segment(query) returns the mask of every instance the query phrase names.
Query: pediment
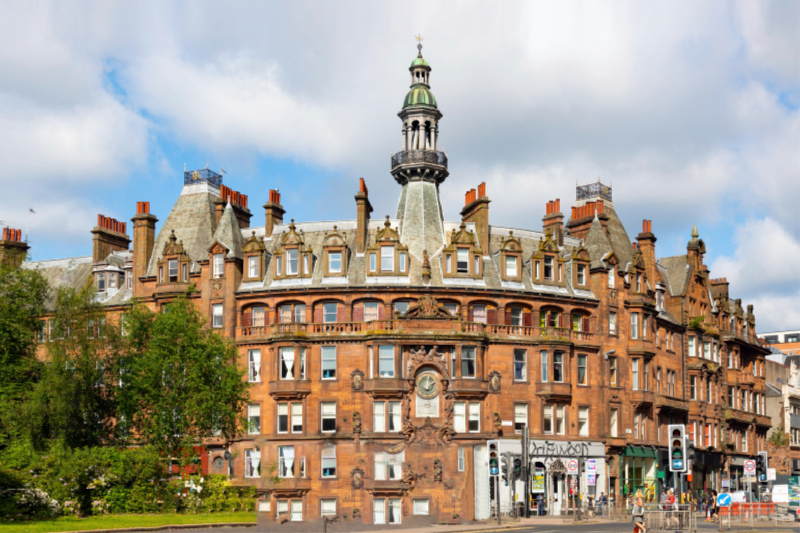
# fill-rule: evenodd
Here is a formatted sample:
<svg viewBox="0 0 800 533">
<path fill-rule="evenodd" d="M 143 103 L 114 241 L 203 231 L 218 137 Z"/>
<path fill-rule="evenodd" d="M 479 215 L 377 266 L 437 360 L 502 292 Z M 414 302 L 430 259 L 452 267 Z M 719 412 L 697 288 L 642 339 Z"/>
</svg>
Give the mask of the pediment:
<svg viewBox="0 0 800 533">
<path fill-rule="evenodd" d="M 252 231 L 252 235 L 245 243 L 243 247 L 243 253 L 255 253 L 264 252 L 266 249 L 263 243 L 263 240 L 256 237 L 255 232 L 256 231 Z"/>
</svg>

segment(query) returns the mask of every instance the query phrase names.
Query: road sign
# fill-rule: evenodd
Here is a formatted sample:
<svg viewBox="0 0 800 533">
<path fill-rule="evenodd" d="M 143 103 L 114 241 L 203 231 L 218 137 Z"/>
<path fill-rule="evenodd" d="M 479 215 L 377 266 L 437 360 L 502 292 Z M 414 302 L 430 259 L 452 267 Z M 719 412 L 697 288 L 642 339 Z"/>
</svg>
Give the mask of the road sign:
<svg viewBox="0 0 800 533">
<path fill-rule="evenodd" d="M 717 500 L 717 505 L 720 507 L 727 507 L 731 505 L 731 495 L 727 493 L 722 493 L 718 495 Z"/>
<path fill-rule="evenodd" d="M 774 468 L 768 468 L 767 471 L 767 481 L 775 481 L 776 479 L 776 469 Z"/>
<path fill-rule="evenodd" d="M 683 460 L 678 458 L 674 459 L 673 459 L 672 463 L 673 471 L 683 471 Z"/>
<path fill-rule="evenodd" d="M 576 460 L 569 460 L 567 463 L 567 469 L 569 474 L 577 474 L 578 472 L 578 461 Z"/>
<path fill-rule="evenodd" d="M 744 461 L 744 472 L 747 474 L 755 474 L 756 468 L 756 462 L 753 460 L 748 460 Z"/>
</svg>

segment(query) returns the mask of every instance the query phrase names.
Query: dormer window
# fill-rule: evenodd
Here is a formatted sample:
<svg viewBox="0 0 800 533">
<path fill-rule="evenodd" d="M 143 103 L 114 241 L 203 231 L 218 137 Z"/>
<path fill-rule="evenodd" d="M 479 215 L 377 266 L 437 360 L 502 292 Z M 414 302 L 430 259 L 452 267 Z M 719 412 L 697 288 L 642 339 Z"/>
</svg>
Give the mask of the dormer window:
<svg viewBox="0 0 800 533">
<path fill-rule="evenodd" d="M 610 288 L 614 288 L 615 286 L 615 275 L 614 268 L 613 266 L 609 269 L 608 274 L 608 287 Z"/>
<path fill-rule="evenodd" d="M 173 283 L 178 281 L 178 263 L 177 259 L 169 259 L 168 262 L 168 269 L 169 283 Z"/>
<path fill-rule="evenodd" d="M 185 263 L 182 266 L 182 281 L 187 283 L 188 279 L 188 265 L 189 264 Z M 129 289 L 130 287 L 130 278 L 129 280 Z"/>
<path fill-rule="evenodd" d="M 315 265 L 311 248 L 304 245 L 304 234 L 297 231 L 293 220 L 289 226 L 288 231 L 282 234 L 280 243 L 274 254 L 275 271 L 275 278 L 295 277 L 304 278 L 310 278 Z"/>
<path fill-rule="evenodd" d="M 585 285 L 586 283 L 586 266 L 584 265 L 578 265 L 577 268 L 577 284 L 580 285 Z"/>
<path fill-rule="evenodd" d="M 334 226 L 334 230 L 331 234 L 326 232 L 323 244 L 323 263 L 325 276 L 341 276 L 346 275 L 348 268 L 348 251 L 344 234 L 339 232 L 337 226 Z M 304 260 L 309 261 L 310 257 L 307 255 Z"/>
<path fill-rule="evenodd" d="M 381 272 L 389 272 L 394 270 L 394 246 L 381 246 Z"/>
<path fill-rule="evenodd" d="M 287 275 L 298 275 L 298 249 L 287 249 Z"/>
<path fill-rule="evenodd" d="M 105 279 L 105 274 L 100 272 L 97 276 L 97 288 L 98 292 L 103 292 L 106 290 Z"/>
<path fill-rule="evenodd" d="M 642 276 L 639 272 L 636 275 L 636 292 L 641 293 L 642 291 Z"/>
<path fill-rule="evenodd" d="M 505 273 L 507 278 L 513 278 L 517 277 L 518 273 L 518 257 L 507 256 L 505 263 Z"/>
<path fill-rule="evenodd" d="M 459 248 L 457 251 L 457 273 L 469 273 L 469 250 L 466 248 Z"/>
<path fill-rule="evenodd" d="M 369 258 L 369 271 L 372 272 L 376 272 L 377 265 L 376 254 L 374 253 L 370 253 Z"/>
<path fill-rule="evenodd" d="M 222 278 L 224 273 L 224 258 L 223 254 L 213 254 L 213 278 Z"/>
<path fill-rule="evenodd" d="M 132 290 L 133 280 L 132 272 L 131 274 L 130 271 L 126 277 L 127 287 L 128 290 Z"/>
<path fill-rule="evenodd" d="M 522 266 L 521 243 L 513 237 L 513 232 L 509 230 L 509 235 L 503 241 L 500 248 L 500 254 L 501 276 L 504 281 L 521 281 Z"/>
<path fill-rule="evenodd" d="M 259 263 L 260 258 L 257 256 L 249 256 L 248 259 L 248 277 L 253 278 L 257 278 L 259 275 Z"/>
<path fill-rule="evenodd" d="M 475 234 L 472 230 L 467 230 L 466 223 L 462 222 L 460 226 L 459 231 L 453 230 L 450 237 L 450 244 L 443 250 L 443 268 L 446 277 L 464 277 L 479 278 L 483 276 L 482 267 L 482 253 L 481 249 L 477 247 Z"/>
<path fill-rule="evenodd" d="M 378 230 L 375 236 L 375 244 L 368 248 L 367 252 L 369 257 L 368 266 L 368 275 L 378 276 L 381 275 L 407 275 L 409 270 L 409 260 L 407 248 L 400 242 L 398 230 L 392 228 L 388 215 L 382 229 Z"/>
<path fill-rule="evenodd" d="M 332 252 L 328 254 L 329 264 L 329 273 L 342 273 L 342 256 L 341 252 Z"/>
</svg>

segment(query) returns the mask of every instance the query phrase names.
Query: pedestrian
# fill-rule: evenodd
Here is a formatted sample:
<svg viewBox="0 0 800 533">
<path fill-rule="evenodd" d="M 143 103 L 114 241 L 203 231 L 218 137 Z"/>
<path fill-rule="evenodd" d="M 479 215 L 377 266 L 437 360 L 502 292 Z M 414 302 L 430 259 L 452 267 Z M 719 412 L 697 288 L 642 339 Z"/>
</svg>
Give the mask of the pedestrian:
<svg viewBox="0 0 800 533">
<path fill-rule="evenodd" d="M 602 516 L 605 516 L 606 507 L 608 500 L 605 494 L 601 490 L 601 494 L 598 500 L 600 507 L 600 511 L 602 514 Z"/>
<path fill-rule="evenodd" d="M 644 514 L 644 507 L 643 496 L 640 489 L 636 494 L 636 497 L 634 501 L 632 513 L 634 525 L 634 533 L 646 533 L 647 530 L 645 525 Z"/>
<path fill-rule="evenodd" d="M 537 515 L 540 516 L 544 516 L 544 499 L 542 493 L 537 494 Z"/>
<path fill-rule="evenodd" d="M 676 502 L 673 489 L 669 488 L 667 492 L 667 495 L 665 503 L 666 516 L 666 520 L 667 528 L 670 528 L 674 520 L 677 529 L 678 518 L 674 512 Z"/>
</svg>

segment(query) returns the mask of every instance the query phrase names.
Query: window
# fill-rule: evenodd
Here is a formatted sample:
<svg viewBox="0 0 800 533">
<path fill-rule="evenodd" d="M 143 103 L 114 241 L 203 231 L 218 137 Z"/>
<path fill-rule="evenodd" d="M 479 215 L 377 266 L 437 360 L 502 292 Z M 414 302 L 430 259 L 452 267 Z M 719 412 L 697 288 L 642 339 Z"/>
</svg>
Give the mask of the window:
<svg viewBox="0 0 800 533">
<path fill-rule="evenodd" d="M 459 447 L 458 452 L 458 471 L 461 472 L 465 471 L 465 448 L 463 447 Z"/>
<path fill-rule="evenodd" d="M 387 420 L 386 411 L 388 405 L 388 432 L 399 432 L 400 428 L 400 415 L 401 403 L 396 401 L 385 402 L 383 401 L 375 401 L 373 404 L 373 414 L 374 418 L 373 427 L 374 432 L 387 432 Z"/>
<path fill-rule="evenodd" d="M 511 278 L 516 278 L 518 274 L 517 263 L 517 257 L 509 256 L 505 256 L 506 270 L 506 277 Z"/>
<path fill-rule="evenodd" d="M 561 435 L 565 434 L 565 428 L 566 424 L 565 417 L 565 405 L 558 405 L 556 408 L 556 428 L 557 434 Z"/>
<path fill-rule="evenodd" d="M 260 417 L 260 404 L 250 404 L 248 407 L 248 434 L 260 434 L 261 432 Z"/>
<path fill-rule="evenodd" d="M 379 348 L 379 377 L 384 378 L 395 378 L 395 348 L 391 345 L 381 345 Z"/>
<path fill-rule="evenodd" d="M 585 285 L 586 283 L 586 266 L 584 265 L 578 265 L 577 268 L 577 284 L 580 285 Z"/>
<path fill-rule="evenodd" d="M 212 304 L 213 324 L 213 328 L 223 328 L 223 304 Z"/>
<path fill-rule="evenodd" d="M 287 249 L 287 275 L 297 275 L 299 266 L 298 261 L 298 249 Z"/>
<path fill-rule="evenodd" d="M 338 303 L 323 303 L 323 323 L 333 323 L 337 321 L 338 309 Z"/>
<path fill-rule="evenodd" d="M 372 321 L 379 320 L 379 308 L 381 304 L 377 302 L 368 302 L 364 304 L 364 321 L 367 322 Z"/>
<path fill-rule="evenodd" d="M 473 321 L 477 323 L 481 323 L 486 324 L 487 320 L 486 319 L 486 305 L 473 305 Z"/>
<path fill-rule="evenodd" d="M 612 437 L 618 437 L 618 409 L 612 409 L 610 419 L 610 433 Z"/>
<path fill-rule="evenodd" d="M 429 499 L 413 499 L 413 515 L 427 516 L 429 513 Z"/>
<path fill-rule="evenodd" d="M 257 278 L 259 273 L 259 266 L 258 262 L 259 258 L 258 256 L 248 256 L 248 277 L 253 278 Z"/>
<path fill-rule="evenodd" d="M 617 313 L 613 312 L 609 312 L 609 334 L 613 335 L 617 335 L 616 334 Z"/>
<path fill-rule="evenodd" d="M 632 359 L 631 364 L 632 390 L 639 390 L 639 359 Z"/>
<path fill-rule="evenodd" d="M 277 403 L 277 425 L 278 423 L 277 432 L 280 433 L 288 433 L 289 417 L 289 404 L 285 403 Z"/>
<path fill-rule="evenodd" d="M 638 333 L 639 313 L 631 313 L 631 339 L 638 339 Z"/>
<path fill-rule="evenodd" d="M 336 432 L 336 402 L 321 402 L 321 432 Z"/>
<path fill-rule="evenodd" d="M 126 285 L 128 290 L 132 290 L 133 281 L 133 277 L 130 271 L 126 277 Z M 186 274 L 187 270 L 187 266 L 188 265 L 184 264 L 184 281 L 187 281 L 187 276 Z"/>
<path fill-rule="evenodd" d="M 248 381 L 252 383 L 260 382 L 261 380 L 260 370 L 261 358 L 261 354 L 260 350 L 248 350 Z"/>
<path fill-rule="evenodd" d="M 689 356 L 692 357 L 696 356 L 695 343 L 695 337 L 693 336 L 689 336 L 688 339 L 688 348 Z"/>
<path fill-rule="evenodd" d="M 108 282 L 108 287 L 111 288 L 116 288 L 116 275 L 112 273 L 112 274 L 109 275 Z M 177 270 L 176 272 L 176 277 L 177 275 Z"/>
<path fill-rule="evenodd" d="M 609 382 L 611 386 L 617 386 L 617 357 L 609 357 L 608 361 L 609 363 Z"/>
<path fill-rule="evenodd" d="M 98 292 L 102 292 L 106 290 L 105 283 L 105 274 L 101 273 L 97 275 L 97 287 Z"/>
<path fill-rule="evenodd" d="M 276 266 L 276 274 L 277 276 L 281 276 L 282 274 L 282 258 L 280 258 L 275 262 Z"/>
<path fill-rule="evenodd" d="M 451 263 L 452 265 L 452 258 L 451 254 L 445 254 L 445 264 L 446 274 L 450 274 L 452 270 Z"/>
<path fill-rule="evenodd" d="M 615 275 L 613 266 L 609 269 L 608 274 L 608 287 L 610 288 L 614 288 L 615 286 Z"/>
<path fill-rule="evenodd" d="M 461 378 L 474 378 L 476 374 L 476 347 L 468 347 L 462 347 L 461 364 Z"/>
<path fill-rule="evenodd" d="M 548 355 L 546 351 L 542 351 L 540 354 L 541 362 L 541 382 L 545 384 L 548 380 Z"/>
<path fill-rule="evenodd" d="M 564 356 L 563 352 L 554 352 L 553 363 L 553 382 L 563 382 L 564 376 L 563 360 Z"/>
<path fill-rule="evenodd" d="M 523 326 L 523 309 L 520 307 L 511 307 L 510 312 L 510 325 L 515 326 Z"/>
<path fill-rule="evenodd" d="M 245 449 L 245 478 L 260 478 L 260 452 L 256 449 Z"/>
<path fill-rule="evenodd" d="M 515 404 L 514 407 L 515 419 L 514 421 L 515 433 L 520 434 L 522 433 L 523 429 L 528 423 L 528 404 Z"/>
<path fill-rule="evenodd" d="M 403 452 L 396 454 L 391 454 L 384 452 L 375 452 L 374 477 L 375 480 L 397 480 L 402 479 L 402 465 L 404 458 Z"/>
<path fill-rule="evenodd" d="M 187 283 L 188 279 L 188 265 L 189 264 L 185 263 L 182 266 L 182 281 Z M 128 288 L 130 289 L 132 285 L 131 280 L 132 282 L 130 275 L 128 278 Z"/>
<path fill-rule="evenodd" d="M 469 250 L 465 248 L 458 248 L 457 251 L 457 273 L 469 273 Z"/>
<path fill-rule="evenodd" d="M 408 302 L 395 302 L 394 305 L 394 311 L 402 316 L 405 315 L 406 312 L 408 308 Z"/>
<path fill-rule="evenodd" d="M 648 319 L 647 315 L 643 315 L 642 318 L 642 337 L 645 341 L 647 339 Z"/>
<path fill-rule="evenodd" d="M 370 253 L 369 256 L 369 268 L 370 272 L 376 272 L 376 254 L 374 253 Z"/>
<path fill-rule="evenodd" d="M 38 322 L 37 341 L 40 343 L 44 343 L 46 340 L 46 329 L 47 323 L 45 320 L 41 320 Z"/>
<path fill-rule="evenodd" d="M 579 407 L 578 412 L 578 432 L 580 436 L 589 436 L 589 407 Z"/>
<path fill-rule="evenodd" d="M 336 379 L 336 348 L 333 346 L 323 346 L 321 349 L 321 365 L 322 379 Z"/>
<path fill-rule="evenodd" d="M 158 283 L 162 283 L 163 281 L 163 267 L 161 266 L 159 266 L 158 271 Z"/>
<path fill-rule="evenodd" d="M 406 265 L 407 257 L 406 253 L 402 252 L 400 253 L 399 254 L 399 271 L 402 272 L 406 272 Z"/>
<path fill-rule="evenodd" d="M 661 382 L 661 367 L 658 367 L 656 373 L 656 392 L 657 394 L 661 394 L 661 386 L 660 388 Z"/>
<path fill-rule="evenodd" d="M 381 246 L 381 272 L 390 272 L 394 271 L 394 251 L 395 251 L 393 246 Z"/>
<path fill-rule="evenodd" d="M 175 259 L 169 259 L 168 262 L 168 273 L 169 283 L 173 283 L 178 281 L 178 261 Z"/>
<path fill-rule="evenodd" d="M 294 380 L 294 366 L 295 352 L 294 347 L 280 347 L 280 380 Z"/>
<path fill-rule="evenodd" d="M 642 291 L 642 278 L 641 274 L 637 273 L 636 276 L 636 292 L 641 293 Z"/>
<path fill-rule="evenodd" d="M 341 252 L 330 252 L 328 255 L 329 261 L 329 265 L 328 265 L 330 273 L 342 273 L 342 256 Z"/>
<path fill-rule="evenodd" d="M 522 349 L 514 349 L 514 379 L 518 381 L 524 381 L 527 379 L 526 372 L 526 350 Z"/>
<path fill-rule="evenodd" d="M 476 433 L 480 431 L 480 403 L 469 403 L 469 432 Z"/>
<path fill-rule="evenodd" d="M 545 434 L 553 434 L 553 405 L 544 405 L 543 426 L 543 430 Z"/>
<path fill-rule="evenodd" d="M 690 399 L 693 400 L 697 400 L 697 376 L 692 375 L 691 377 L 690 375 Z"/>
<path fill-rule="evenodd" d="M 466 402 L 455 402 L 454 407 L 454 430 L 458 433 L 466 433 Z"/>
<path fill-rule="evenodd" d="M 703 358 L 710 360 L 711 359 L 711 355 L 710 351 L 711 347 L 710 342 L 704 340 L 703 345 Z"/>
<path fill-rule="evenodd" d="M 586 385 L 587 383 L 586 379 L 587 363 L 587 354 L 578 354 L 578 385 Z"/>
<path fill-rule="evenodd" d="M 224 269 L 224 258 L 222 254 L 213 254 L 213 278 L 219 278 L 223 277 Z"/>
<path fill-rule="evenodd" d="M 321 454 L 321 462 L 322 478 L 336 478 L 336 455 L 335 446 L 323 446 Z"/>
<path fill-rule="evenodd" d="M 544 257 L 544 276 L 545 280 L 550 280 L 551 282 L 554 278 L 553 263 L 553 257 Z"/>
<path fill-rule="evenodd" d="M 320 499 L 320 512 L 322 516 L 333 516 L 337 514 L 336 507 L 336 499 Z"/>
<path fill-rule="evenodd" d="M 376 524 L 401 524 L 401 498 L 375 498 L 373 501 L 374 512 L 373 523 Z"/>
</svg>

